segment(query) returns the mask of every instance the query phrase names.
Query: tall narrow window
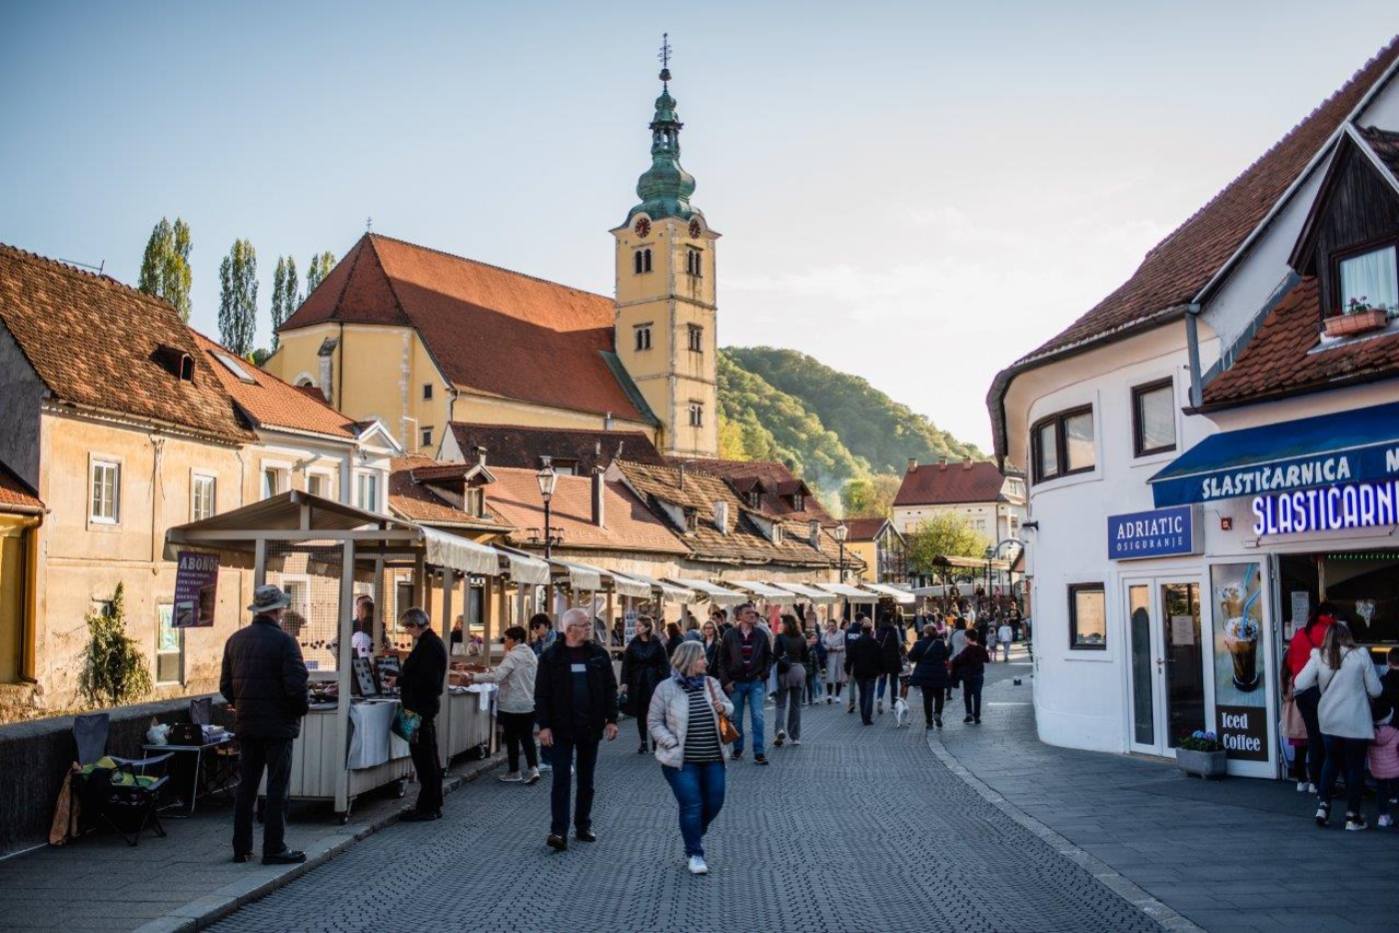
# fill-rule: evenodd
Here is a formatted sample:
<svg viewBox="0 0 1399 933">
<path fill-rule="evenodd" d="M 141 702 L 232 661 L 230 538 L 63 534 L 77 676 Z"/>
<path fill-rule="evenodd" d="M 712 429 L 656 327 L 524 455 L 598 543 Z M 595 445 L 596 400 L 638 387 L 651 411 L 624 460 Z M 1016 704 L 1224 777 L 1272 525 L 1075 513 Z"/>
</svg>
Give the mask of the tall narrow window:
<svg viewBox="0 0 1399 933">
<path fill-rule="evenodd" d="M 691 401 L 689 404 L 689 424 L 693 427 L 703 427 L 703 403 L 698 401 Z"/>
<path fill-rule="evenodd" d="M 173 604 L 163 603 L 157 606 L 158 615 L 155 680 L 159 684 L 181 683 L 183 681 L 184 629 L 173 627 Z"/>
<path fill-rule="evenodd" d="M 692 247 L 687 247 L 686 267 L 688 274 L 694 277 L 702 277 L 702 255 L 701 251 Z"/>
<path fill-rule="evenodd" d="M 431 447 L 433 442 L 433 427 L 421 428 L 420 435 L 420 447 L 425 448 Z"/>
<path fill-rule="evenodd" d="M 651 349 L 652 344 L 651 337 L 651 324 L 647 323 L 648 324 L 636 325 L 634 329 L 635 347 L 636 351 L 645 351 Z"/>
<path fill-rule="evenodd" d="M 91 489 L 89 518 L 91 522 L 103 524 L 118 524 L 120 520 L 120 497 L 121 493 L 120 472 L 120 464 L 114 461 L 100 460 L 92 460 L 90 482 Z"/>
<path fill-rule="evenodd" d="M 687 325 L 688 335 L 688 347 L 691 352 L 701 353 L 703 349 L 703 326 L 691 324 Z"/>
<path fill-rule="evenodd" d="M 364 511 L 379 512 L 379 497 L 378 476 L 373 473 L 359 473 L 357 477 L 357 506 Z"/>
<path fill-rule="evenodd" d="M 650 248 L 643 248 L 635 251 L 634 256 L 634 270 L 635 274 L 642 274 L 652 272 L 652 252 Z"/>
<path fill-rule="evenodd" d="M 328 481 L 325 475 L 317 473 L 308 473 L 306 479 L 308 493 L 320 497 L 328 497 Z"/>
<path fill-rule="evenodd" d="M 263 498 L 271 497 L 290 488 L 285 468 L 267 466 L 263 468 L 262 477 L 262 490 Z"/>
<path fill-rule="evenodd" d="M 1134 454 L 1138 457 L 1173 450 L 1175 446 L 1175 411 L 1172 379 L 1165 379 L 1160 381 L 1132 388 Z"/>
<path fill-rule="evenodd" d="M 422 396 L 423 400 L 432 400 L 434 396 L 434 386 L 430 383 L 422 385 Z"/>
<path fill-rule="evenodd" d="M 1070 633 L 1070 649 L 1102 650 L 1106 648 L 1106 615 L 1104 586 L 1100 583 L 1074 584 L 1068 587 Z"/>
<path fill-rule="evenodd" d="M 192 478 L 191 501 L 191 521 L 198 521 L 211 517 L 216 513 L 216 479 L 213 475 L 201 474 L 194 474 Z"/>
</svg>

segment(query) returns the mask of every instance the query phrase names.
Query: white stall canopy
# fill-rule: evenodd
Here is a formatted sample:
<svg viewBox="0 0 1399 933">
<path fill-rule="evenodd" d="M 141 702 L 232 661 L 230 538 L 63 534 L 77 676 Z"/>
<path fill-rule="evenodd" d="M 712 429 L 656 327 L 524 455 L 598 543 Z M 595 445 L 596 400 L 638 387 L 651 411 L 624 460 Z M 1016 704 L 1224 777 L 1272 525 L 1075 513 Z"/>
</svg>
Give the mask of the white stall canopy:
<svg viewBox="0 0 1399 933">
<path fill-rule="evenodd" d="M 756 596 L 774 602 L 791 603 L 795 598 L 793 593 L 769 584 L 750 580 L 729 580 L 725 583 Z"/>
<path fill-rule="evenodd" d="M 872 593 L 843 583 L 821 583 L 820 587 L 834 594 L 848 599 L 853 602 L 874 603 L 880 598 L 879 594 Z"/>
<path fill-rule="evenodd" d="M 603 571 L 604 576 L 610 580 L 613 588 L 619 595 L 643 599 L 650 599 L 653 595 L 654 588 L 651 583 L 612 571 Z"/>
<path fill-rule="evenodd" d="M 675 577 L 669 577 L 667 581 L 694 591 L 703 598 L 708 600 L 716 606 L 734 606 L 747 602 L 749 598 L 746 594 L 722 587 L 704 580 Z"/>
<path fill-rule="evenodd" d="M 781 582 L 778 586 L 815 604 L 829 604 L 835 602 L 837 598 L 834 594 L 825 591 L 802 583 L 792 582 Z"/>
<path fill-rule="evenodd" d="M 548 562 L 508 549 L 498 548 L 502 569 L 507 572 L 515 583 L 522 584 L 547 585 L 550 581 L 550 570 Z"/>
<path fill-rule="evenodd" d="M 589 565 L 581 564 L 556 559 L 552 559 L 548 562 L 557 570 L 563 571 L 566 576 L 569 586 L 576 591 L 588 591 L 593 592 L 603 589 L 602 581 L 605 571 Z"/>
<path fill-rule="evenodd" d="M 913 593 L 890 585 L 875 583 L 862 583 L 863 588 L 878 594 L 892 598 L 899 604 L 911 604 L 915 602 L 915 597 Z"/>
<path fill-rule="evenodd" d="M 501 573 L 501 566 L 498 552 L 491 547 L 426 526 L 418 526 L 424 545 L 425 561 L 430 565 L 449 568 L 470 574 L 496 576 Z"/>
<path fill-rule="evenodd" d="M 629 577 L 651 587 L 661 598 L 681 603 L 694 603 L 703 597 L 693 589 L 656 579 L 640 573 L 630 573 Z"/>
</svg>

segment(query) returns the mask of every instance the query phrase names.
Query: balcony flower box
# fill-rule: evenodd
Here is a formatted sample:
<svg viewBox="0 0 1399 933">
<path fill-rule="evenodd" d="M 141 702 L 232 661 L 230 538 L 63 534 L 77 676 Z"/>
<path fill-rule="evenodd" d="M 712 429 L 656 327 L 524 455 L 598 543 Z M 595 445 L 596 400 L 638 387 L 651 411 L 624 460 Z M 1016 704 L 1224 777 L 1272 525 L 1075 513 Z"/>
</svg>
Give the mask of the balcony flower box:
<svg viewBox="0 0 1399 933">
<path fill-rule="evenodd" d="M 1347 337 L 1386 327 L 1388 316 L 1384 308 L 1371 308 L 1365 310 L 1332 316 L 1325 321 L 1325 332 L 1328 337 Z"/>
</svg>

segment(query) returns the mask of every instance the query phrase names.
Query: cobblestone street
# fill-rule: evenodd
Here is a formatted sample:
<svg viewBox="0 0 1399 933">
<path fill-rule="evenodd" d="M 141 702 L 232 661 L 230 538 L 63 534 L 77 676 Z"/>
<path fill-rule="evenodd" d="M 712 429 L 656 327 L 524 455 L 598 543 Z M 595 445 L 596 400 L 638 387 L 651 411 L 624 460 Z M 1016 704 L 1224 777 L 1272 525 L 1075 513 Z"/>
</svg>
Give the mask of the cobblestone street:
<svg viewBox="0 0 1399 933">
<path fill-rule="evenodd" d="M 621 739 L 603 748 L 594 825 L 601 841 L 556 855 L 544 847 L 548 816 L 547 783 L 528 788 L 484 780 L 448 798 L 445 820 L 431 825 L 398 825 L 376 835 L 297 882 L 241 910 L 216 927 L 219 931 L 440 929 L 533 930 L 793 930 L 1124 931 L 1157 929 L 1155 922 L 984 800 L 931 753 L 916 711 L 909 729 L 896 730 L 888 712 L 867 729 L 840 706 L 821 705 L 807 712 L 803 746 L 770 750 L 771 768 L 757 768 L 748 760 L 731 767 L 727 803 L 706 841 L 712 874 L 697 878 L 686 873 L 672 798 L 653 759 L 636 755 L 631 721 L 624 722 Z M 971 729 L 949 714 L 947 730 Z"/>
</svg>

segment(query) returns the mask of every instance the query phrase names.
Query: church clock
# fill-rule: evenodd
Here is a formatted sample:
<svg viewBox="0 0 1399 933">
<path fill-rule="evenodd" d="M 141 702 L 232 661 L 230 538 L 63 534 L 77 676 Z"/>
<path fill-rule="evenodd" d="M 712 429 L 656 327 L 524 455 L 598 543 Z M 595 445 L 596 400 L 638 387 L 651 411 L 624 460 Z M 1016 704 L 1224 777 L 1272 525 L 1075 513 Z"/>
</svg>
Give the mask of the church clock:
<svg viewBox="0 0 1399 933">
<path fill-rule="evenodd" d="M 651 223 L 646 217 L 641 217 L 637 219 L 634 229 L 638 237 L 645 237 L 649 235 L 651 228 Z"/>
</svg>

